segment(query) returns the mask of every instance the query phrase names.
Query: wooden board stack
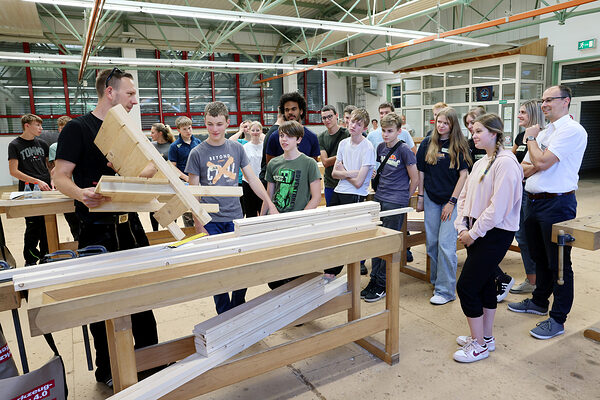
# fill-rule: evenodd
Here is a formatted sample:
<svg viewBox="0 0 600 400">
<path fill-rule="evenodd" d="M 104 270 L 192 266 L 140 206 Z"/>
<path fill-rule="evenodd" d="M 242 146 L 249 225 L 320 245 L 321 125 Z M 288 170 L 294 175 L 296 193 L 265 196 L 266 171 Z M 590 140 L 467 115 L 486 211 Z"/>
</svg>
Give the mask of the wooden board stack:
<svg viewBox="0 0 600 400">
<path fill-rule="evenodd" d="M 308 274 L 216 317 L 197 325 L 193 332 L 202 339 L 196 342 L 197 353 L 112 396 L 111 399 L 154 399 L 163 396 L 263 339 L 337 296 L 344 294 L 347 290 L 347 280 L 345 275 L 330 282 L 326 281 L 320 274 Z"/>
<path fill-rule="evenodd" d="M 379 224 L 379 204 L 374 201 L 353 204 L 244 219 L 234 221 L 235 231 L 228 234 L 203 237 L 176 248 L 170 248 L 164 245 L 158 245 L 95 256 L 91 258 L 60 261 L 54 263 L 0 272 L 0 279 L 12 279 L 16 290 L 24 290 L 121 273 L 156 268 L 169 268 L 177 264 L 252 251 L 304 241 L 330 237 L 344 233 L 358 232 L 373 229 Z"/>
</svg>

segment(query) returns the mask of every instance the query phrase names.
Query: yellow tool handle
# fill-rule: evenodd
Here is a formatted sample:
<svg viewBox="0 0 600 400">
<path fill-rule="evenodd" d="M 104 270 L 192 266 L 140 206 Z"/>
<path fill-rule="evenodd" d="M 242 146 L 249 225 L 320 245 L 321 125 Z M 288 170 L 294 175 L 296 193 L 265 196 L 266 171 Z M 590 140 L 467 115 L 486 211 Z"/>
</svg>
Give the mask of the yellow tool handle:
<svg viewBox="0 0 600 400">
<path fill-rule="evenodd" d="M 172 248 L 176 248 L 180 246 L 189 242 L 207 235 L 206 233 L 198 233 L 200 234 L 193 235 L 182 240 L 168 245 L 167 247 Z"/>
</svg>

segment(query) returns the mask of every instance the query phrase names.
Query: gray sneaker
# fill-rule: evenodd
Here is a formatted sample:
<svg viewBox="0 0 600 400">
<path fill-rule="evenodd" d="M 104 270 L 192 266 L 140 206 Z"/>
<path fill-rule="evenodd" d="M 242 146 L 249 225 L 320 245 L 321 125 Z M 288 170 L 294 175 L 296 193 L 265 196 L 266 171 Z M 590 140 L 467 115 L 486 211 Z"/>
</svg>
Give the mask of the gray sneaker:
<svg viewBox="0 0 600 400">
<path fill-rule="evenodd" d="M 543 308 L 538 306 L 531 301 L 531 299 L 526 299 L 522 301 L 517 303 L 509 303 L 507 308 L 511 311 L 521 313 L 528 313 L 540 315 L 546 315 L 548 311 L 547 308 Z"/>
<path fill-rule="evenodd" d="M 558 323 L 551 317 L 546 320 L 536 324 L 536 328 L 530 330 L 530 334 L 534 337 L 538 339 L 549 339 L 559 335 L 564 334 L 564 325 Z"/>
<path fill-rule="evenodd" d="M 526 277 L 525 281 L 514 287 L 510 289 L 510 293 L 515 294 L 524 294 L 531 293 L 535 290 L 536 286 L 536 285 L 530 283 L 528 279 Z"/>
</svg>

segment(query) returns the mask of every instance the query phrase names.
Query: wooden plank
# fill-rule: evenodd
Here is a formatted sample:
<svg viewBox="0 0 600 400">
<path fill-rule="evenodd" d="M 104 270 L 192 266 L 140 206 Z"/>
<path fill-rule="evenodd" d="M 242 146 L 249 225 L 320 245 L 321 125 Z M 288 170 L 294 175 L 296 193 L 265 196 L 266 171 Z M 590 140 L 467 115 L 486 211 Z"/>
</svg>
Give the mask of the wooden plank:
<svg viewBox="0 0 600 400">
<path fill-rule="evenodd" d="M 55 214 L 53 215 L 44 215 L 44 220 L 45 224 L 48 249 L 49 253 L 55 252 L 59 250 L 59 240 L 57 223 L 57 219 Z"/>
<path fill-rule="evenodd" d="M 21 304 L 21 293 L 15 291 L 12 282 L 2 282 L 0 285 L 0 311 L 5 311 L 19 308 Z"/>
<path fill-rule="evenodd" d="M 570 234 L 575 238 L 574 242 L 567 243 L 568 245 L 589 250 L 595 250 L 600 249 L 600 215 L 591 215 L 582 217 L 558 223 L 552 225 L 552 241 L 556 243 L 559 230 L 564 230 L 566 234 Z"/>
<path fill-rule="evenodd" d="M 90 212 L 157 212 L 166 205 L 154 199 L 153 200 L 145 203 L 144 202 L 126 201 L 110 201 L 104 202 L 99 206 L 90 209 Z M 219 204 L 212 204 L 202 203 L 200 207 L 210 213 L 215 213 L 219 211 Z M 174 220 L 180 216 L 178 215 Z M 171 200 L 174 198 L 172 195 Z"/>
<path fill-rule="evenodd" d="M 30 274 L 24 273 L 19 276 L 14 276 L 15 289 L 22 290 L 109 275 L 139 270 L 164 267 L 196 260 L 202 260 L 214 257 L 262 249 L 269 247 L 282 245 L 289 243 L 329 237 L 336 234 L 341 227 L 346 227 L 348 233 L 374 229 L 374 225 L 370 223 L 363 225 L 354 225 L 352 221 L 340 220 L 334 227 L 328 223 L 285 230 L 254 235 L 251 241 L 241 241 L 237 239 L 227 239 L 215 245 L 209 241 L 202 242 L 202 246 L 191 246 L 181 249 L 158 249 L 159 254 L 149 248 L 147 254 L 141 256 L 140 259 L 116 260 L 112 257 L 103 263 L 98 263 L 93 260 L 84 260 L 82 264 L 67 264 L 73 267 L 66 270 L 64 266 L 69 261 L 56 262 L 56 268 L 39 271 Z M 121 253 L 121 258 L 127 257 L 130 252 L 139 253 L 136 251 L 129 250 Z M 182 232 L 178 239 L 183 238 Z"/>
<path fill-rule="evenodd" d="M 381 258 L 386 261 L 386 309 L 390 311 L 389 318 L 390 318 L 385 337 L 385 353 L 391 357 L 390 366 L 393 360 L 398 360 L 399 346 L 399 288 L 400 284 L 399 269 L 399 263 L 394 263 L 392 259 L 392 255 L 389 254 Z"/>
<path fill-rule="evenodd" d="M 589 328 L 585 330 L 584 331 L 584 337 L 591 339 L 597 342 L 600 342 L 600 329 L 598 328 Z"/>
<path fill-rule="evenodd" d="M 135 313 L 221 293 L 261 284 L 267 282 L 299 275 L 358 260 L 399 251 L 399 232 L 379 227 L 375 232 L 368 231 L 294 244 L 196 263 L 190 263 L 179 268 L 155 270 L 115 279 L 102 278 L 98 281 L 57 290 L 44 290 L 51 298 L 64 300 L 33 306 L 28 309 L 31 332 L 34 336 L 96 321 Z"/>
<path fill-rule="evenodd" d="M 7 218 L 16 218 L 32 216 L 53 215 L 63 213 L 74 212 L 75 209 L 73 200 L 59 199 L 57 201 L 45 202 L 46 200 L 42 198 L 42 202 L 23 205 L 17 205 L 5 206 Z M 13 202 L 20 201 L 18 200 L 13 200 Z"/>
<path fill-rule="evenodd" d="M 150 245 L 173 242 L 173 238 L 171 234 L 168 230 L 158 230 L 160 231 L 146 232 L 146 235 L 149 241 Z M 186 227 L 182 229 L 186 237 L 188 237 L 196 234 L 194 227 Z"/>
<path fill-rule="evenodd" d="M 159 195 L 171 197 L 176 195 L 176 191 L 171 187 L 168 180 L 164 179 L 144 178 L 136 177 L 132 179 L 131 177 L 111 176 L 102 176 L 97 187 L 100 187 L 99 193 L 108 196 L 125 193 L 133 193 L 141 195 L 152 195 L 155 197 Z M 195 196 L 239 197 L 243 195 L 242 187 L 187 185 L 188 190 Z"/>
<path fill-rule="evenodd" d="M 347 265 L 348 289 L 351 293 L 351 307 L 348 311 L 347 317 L 349 321 L 358 320 L 361 316 L 360 279 L 360 262 L 355 262 Z"/>
<path fill-rule="evenodd" d="M 388 364 L 392 365 L 399 361 L 399 357 L 398 355 L 394 358 L 389 354 L 385 352 L 385 345 L 373 338 L 367 337 L 355 341 L 356 344 L 362 347 L 369 352 Z"/>
<path fill-rule="evenodd" d="M 388 320 L 387 311 L 379 313 L 316 333 L 307 337 L 282 344 L 216 367 L 161 398 L 165 400 L 178 400 L 189 399 L 276 369 L 355 341 L 386 329 Z"/>
<path fill-rule="evenodd" d="M 413 267 L 409 265 L 405 265 L 400 267 L 400 272 L 421 280 L 428 282 L 429 282 L 429 273 L 426 271 L 421 270 L 417 268 Z"/>
<path fill-rule="evenodd" d="M 117 392 L 135 384 L 137 380 L 136 362 L 135 358 L 131 320 L 130 316 L 124 316 L 115 319 L 111 319 L 106 321 L 107 338 L 113 382 L 114 391 Z"/>
<path fill-rule="evenodd" d="M 346 290 L 347 281 L 344 276 L 326 284 L 318 292 L 313 299 L 298 297 L 298 306 L 284 309 L 275 314 L 276 318 L 262 324 L 264 318 L 260 318 L 257 324 L 240 327 L 240 337 L 234 341 L 216 351 L 209 357 L 204 357 L 197 355 L 193 355 L 157 373 L 140 383 L 122 391 L 112 398 L 116 399 L 154 399 L 164 395 L 210 369 L 216 366 L 290 323 L 306 313 L 342 293 Z"/>
<path fill-rule="evenodd" d="M 136 363 L 138 372 L 154 368 L 169 363 L 175 362 L 195 353 L 194 335 L 190 335 L 185 337 L 135 350 L 136 356 Z M 321 306 L 287 325 L 285 328 L 290 328 L 296 325 L 305 323 L 346 310 L 351 307 L 351 294 L 348 292 L 334 298 Z"/>
<path fill-rule="evenodd" d="M 165 227 L 175 220 L 185 212 L 188 211 L 187 205 L 183 203 L 179 197 L 174 197 L 166 203 L 154 214 L 154 218 L 158 221 L 161 226 Z"/>
</svg>

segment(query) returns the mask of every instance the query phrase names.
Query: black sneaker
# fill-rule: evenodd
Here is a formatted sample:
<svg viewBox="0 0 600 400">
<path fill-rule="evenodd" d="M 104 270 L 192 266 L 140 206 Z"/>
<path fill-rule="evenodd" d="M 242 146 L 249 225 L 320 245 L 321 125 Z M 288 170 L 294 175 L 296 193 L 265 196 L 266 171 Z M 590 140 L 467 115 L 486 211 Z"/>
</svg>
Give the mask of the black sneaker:
<svg viewBox="0 0 600 400">
<path fill-rule="evenodd" d="M 497 301 L 498 303 L 504 300 L 508 294 L 515 282 L 514 278 L 513 278 L 507 274 L 502 274 L 504 275 L 499 276 L 496 281 L 497 285 Z"/>
<path fill-rule="evenodd" d="M 414 260 L 414 259 L 413 255 L 411 251 L 407 249 L 406 260 L 407 263 L 413 262 Z"/>
<path fill-rule="evenodd" d="M 375 302 L 385 297 L 386 296 L 386 292 L 385 287 L 380 286 L 376 285 L 369 293 L 368 292 L 364 299 L 367 302 Z"/>
<path fill-rule="evenodd" d="M 360 293 L 361 299 L 363 299 L 368 295 L 366 294 L 370 293 L 375 286 L 375 284 L 373 280 L 370 280 L 368 284 Z"/>
<path fill-rule="evenodd" d="M 365 265 L 363 264 L 361 264 L 360 268 L 360 272 L 363 276 L 368 274 L 368 271 Z"/>
</svg>

